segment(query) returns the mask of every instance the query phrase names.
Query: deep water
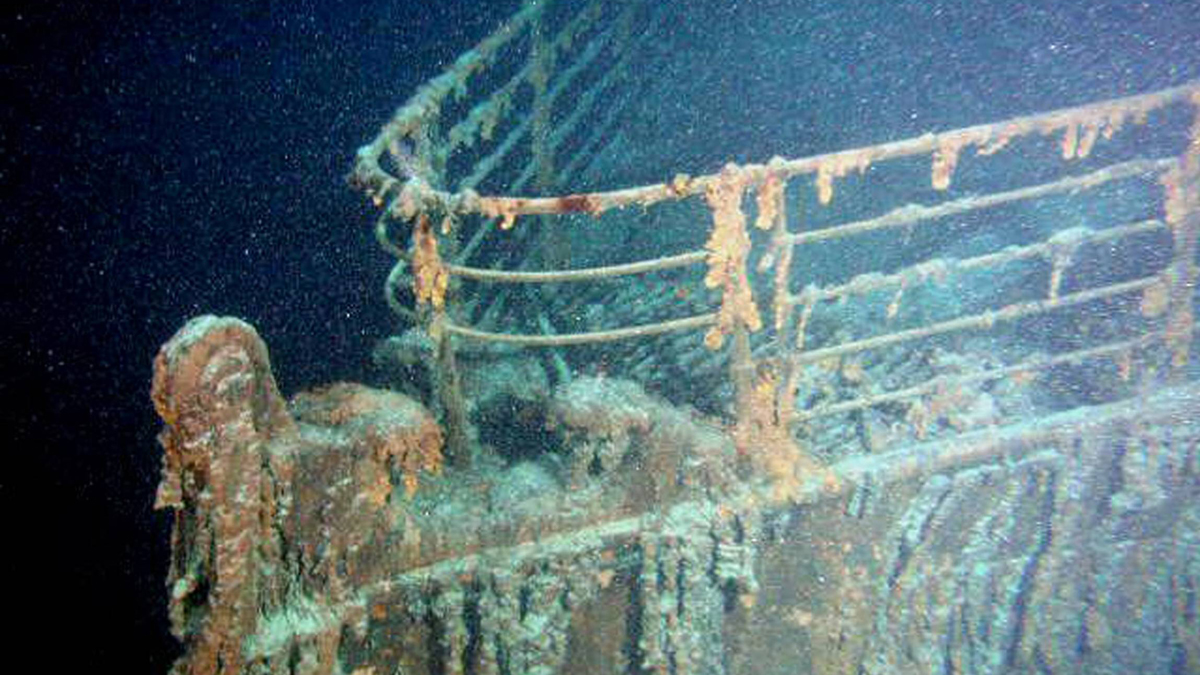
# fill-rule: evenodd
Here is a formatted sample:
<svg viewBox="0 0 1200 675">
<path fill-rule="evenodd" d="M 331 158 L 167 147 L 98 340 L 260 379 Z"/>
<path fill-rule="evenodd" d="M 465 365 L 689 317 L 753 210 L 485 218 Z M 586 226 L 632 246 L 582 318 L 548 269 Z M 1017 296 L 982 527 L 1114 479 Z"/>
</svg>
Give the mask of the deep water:
<svg viewBox="0 0 1200 675">
<path fill-rule="evenodd" d="M 403 99 L 517 8 L 518 1 L 197 3 L 174 0 L 45 1 L 9 5 L 0 16 L 0 238 L 5 284 L 0 299 L 0 393 L 7 465 L 0 479 L 5 529 L 3 576 L 17 603 L 4 602 L 21 628 L 7 640 L 50 672 L 165 673 L 180 649 L 168 632 L 165 594 L 170 515 L 150 510 L 159 473 L 158 423 L 148 398 L 151 361 L 159 345 L 190 317 L 202 313 L 240 315 L 266 338 L 284 394 L 335 380 L 369 380 L 371 346 L 396 327 L 379 291 L 391 263 L 370 236 L 374 210 L 344 182 L 356 147 L 370 138 Z M 1200 76 L 1200 10 L 1194 0 L 1012 3 L 897 2 L 817 4 L 784 22 L 770 18 L 797 2 L 765 0 L 698 7 L 675 27 L 703 41 L 722 28 L 708 70 L 652 74 L 659 82 L 644 101 L 674 133 L 658 157 L 621 157 L 631 176 L 658 181 L 674 170 L 701 173 L 729 161 L 762 161 L 774 154 L 802 155 L 1182 83 Z M 826 67 L 801 73 L 786 64 L 798 57 L 821 60 Z M 743 102 L 770 99 L 778 106 L 759 112 Z"/>
</svg>

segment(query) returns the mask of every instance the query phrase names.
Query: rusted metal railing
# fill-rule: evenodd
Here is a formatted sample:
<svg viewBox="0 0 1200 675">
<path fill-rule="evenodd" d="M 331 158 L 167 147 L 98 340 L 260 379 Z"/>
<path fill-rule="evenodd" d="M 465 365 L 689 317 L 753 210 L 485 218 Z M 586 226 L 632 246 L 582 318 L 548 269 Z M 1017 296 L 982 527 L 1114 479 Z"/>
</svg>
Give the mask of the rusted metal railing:
<svg viewBox="0 0 1200 675">
<path fill-rule="evenodd" d="M 510 172 L 512 192 L 534 183 L 543 192 L 556 189 L 603 149 L 599 134 L 620 116 L 610 112 L 572 158 L 557 156 L 566 138 L 583 131 L 579 122 L 632 66 L 638 38 L 629 31 L 640 7 L 622 2 L 612 22 L 601 22 L 597 2 L 584 6 L 554 34 L 543 22 L 543 4 L 530 3 L 491 38 L 416 95 L 360 154 L 354 180 L 382 208 L 377 238 L 399 261 L 388 283 L 390 304 L 415 318 L 418 314 L 398 301 L 395 293 L 411 278 L 417 298 L 433 308 L 427 321 L 440 345 L 442 369 L 453 370 L 452 338 L 556 348 L 707 329 L 705 345 L 719 351 L 732 336 L 728 367 L 736 390 L 737 426 L 743 433 L 789 437 L 797 423 L 891 403 L 918 401 L 936 389 L 1010 377 L 1100 358 L 1128 359 L 1130 353 L 1164 344 L 1176 375 L 1188 361 L 1193 336 L 1197 238 L 1200 227 L 1200 86 L 1194 83 L 1155 92 L 812 157 L 727 166 L 720 173 L 694 177 L 681 173 L 661 183 L 608 191 L 525 197 L 478 194 L 476 190 L 526 137 L 532 146 L 527 163 Z M 806 367 L 901 345 L 960 333 L 987 331 L 1034 317 L 1119 298 L 1135 298 L 1145 324 L 1133 335 L 1050 355 L 1037 356 L 953 378 L 942 377 L 795 411 L 796 392 Z M 1162 109 L 1190 104 L 1193 118 L 1180 155 L 1164 157 L 1135 156 L 1037 184 L 970 194 L 930 204 L 902 204 L 872 217 L 805 231 L 787 206 L 810 183 L 812 201 L 823 206 L 833 201 L 839 180 L 892 160 L 929 156 L 928 186 L 937 194 L 949 189 L 961 159 L 971 156 L 983 166 L 1023 139 L 1055 136 L 1060 157 L 1070 163 L 1088 158 L 1127 127 L 1173 124 L 1150 118 Z M 795 263 L 809 246 L 901 231 L 906 238 L 984 210 L 1053 197 L 1069 198 L 1124 181 L 1152 181 L 1163 185 L 1163 201 L 1146 207 L 1159 215 L 1128 223 L 1060 228 L 1042 241 L 962 258 L 929 258 L 886 273 L 874 270 L 825 286 Z M 696 266 L 707 264 L 704 284 L 720 298 L 711 310 L 662 320 L 574 333 L 498 331 L 468 324 L 447 307 L 445 295 L 456 279 L 489 286 L 584 283 Z M 579 269 L 530 270 L 536 238 L 518 227 L 530 215 L 543 219 L 540 236 L 570 237 L 569 225 L 553 218 L 567 214 L 599 215 L 632 206 L 644 210 L 702 196 L 713 217 L 711 235 L 703 250 L 667 252 L 644 260 Z M 962 275 L 1029 262 L 1045 262 L 1049 270 L 1041 296 L 915 325 L 890 326 L 908 292 Z M 1171 241 L 1166 266 L 1145 265 L 1137 277 L 1063 291 L 1062 282 L 1081 247 L 1122 246 L 1132 238 L 1147 236 Z M 532 31 L 529 61 L 439 140 L 433 132 L 442 103 L 521 31 Z M 880 332 L 811 347 L 810 320 L 820 306 L 891 292 Z M 475 162 L 461 179 L 389 172 L 386 164 L 402 165 L 410 145 L 442 167 L 450 154 L 490 138 L 501 116 L 517 114 L 513 101 L 525 82 L 534 90 L 531 104 L 502 140 Z M 575 98 L 580 108 L 556 126 L 548 113 L 567 87 L 578 82 L 606 49 L 620 55 Z M 515 258 L 493 257 L 472 263 L 495 237 L 516 229 Z M 447 409 L 463 405 L 449 382 L 441 395 Z M 406 223 L 414 224 L 412 245 L 395 243 Z M 500 291 L 489 295 L 489 318 L 506 299 Z M 457 240 L 472 217 L 475 224 L 461 247 Z M 553 326 L 543 314 L 538 324 Z"/>
</svg>

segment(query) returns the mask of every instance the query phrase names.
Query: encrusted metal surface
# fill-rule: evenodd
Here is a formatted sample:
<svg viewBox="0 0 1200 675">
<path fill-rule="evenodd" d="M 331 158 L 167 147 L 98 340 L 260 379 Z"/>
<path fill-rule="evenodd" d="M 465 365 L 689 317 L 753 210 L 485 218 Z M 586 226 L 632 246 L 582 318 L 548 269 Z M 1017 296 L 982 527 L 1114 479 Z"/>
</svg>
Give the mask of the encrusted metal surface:
<svg viewBox="0 0 1200 675">
<path fill-rule="evenodd" d="M 177 510 L 172 575 L 174 630 L 188 647 L 176 673 L 410 673 L 417 675 L 540 673 L 736 673 L 1047 672 L 1060 673 L 1179 672 L 1200 667 L 1200 537 L 1200 390 L 1182 386 L 1136 400 L 1048 417 L 1021 428 L 990 428 L 946 442 L 835 463 L 782 501 L 718 426 L 645 395 L 632 382 L 585 378 L 557 391 L 543 421 L 555 439 L 543 455 L 512 462 L 478 461 L 471 470 L 439 469 L 440 432 L 420 404 L 402 395 L 346 384 L 296 396 L 289 414 L 273 383 L 264 348 L 251 327 L 236 320 L 201 317 L 182 329 L 156 362 L 155 400 L 164 416 L 165 475 L 159 504 Z"/>
<path fill-rule="evenodd" d="M 176 510 L 170 585 L 173 629 L 187 648 L 174 671 L 191 675 L 254 673 L 386 675 L 795 675 L 1200 672 L 1200 370 L 1194 362 L 1200 216 L 1200 87 L 1196 84 L 816 156 L 728 166 L 711 176 L 663 175 L 650 185 L 573 193 L 577 171 L 603 176 L 627 143 L 610 134 L 640 91 L 639 67 L 671 71 L 673 51 L 656 46 L 655 28 L 671 20 L 665 5 L 637 2 L 552 3 L 527 1 L 506 25 L 418 91 L 359 153 L 352 181 L 380 207 L 376 238 L 396 260 L 385 295 L 408 329 L 378 346 L 375 360 L 395 391 L 342 382 L 283 401 L 256 331 L 238 319 L 198 317 L 164 346 L 156 363 L 153 398 L 163 420 L 164 474 L 158 505 Z"/>
</svg>

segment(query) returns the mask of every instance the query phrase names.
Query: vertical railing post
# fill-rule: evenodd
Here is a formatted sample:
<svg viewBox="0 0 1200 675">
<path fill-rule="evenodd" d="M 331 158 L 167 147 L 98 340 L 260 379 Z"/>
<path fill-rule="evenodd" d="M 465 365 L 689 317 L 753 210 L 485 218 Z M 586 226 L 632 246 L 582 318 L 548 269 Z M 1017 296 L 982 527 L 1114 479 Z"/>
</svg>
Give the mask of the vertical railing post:
<svg viewBox="0 0 1200 675">
<path fill-rule="evenodd" d="M 446 311 L 436 310 L 430 330 L 436 342 L 437 381 L 436 386 L 445 418 L 447 452 L 451 464 L 456 468 L 465 469 L 470 467 L 471 463 L 466 406 L 451 336 L 444 328 L 446 321 Z"/>
<path fill-rule="evenodd" d="M 1192 299 L 1200 272 L 1196 264 L 1198 234 L 1200 234 L 1200 93 L 1194 93 L 1191 98 L 1194 109 L 1194 117 L 1190 132 L 1188 146 L 1174 167 L 1164 175 L 1162 180 L 1165 190 L 1164 209 L 1167 222 L 1172 231 L 1174 255 L 1169 271 L 1169 300 L 1166 330 L 1166 343 L 1171 355 L 1172 379 L 1182 378 L 1189 359 L 1195 319 Z"/>
<path fill-rule="evenodd" d="M 710 288 L 720 288 L 722 300 L 716 323 L 705 336 L 705 345 L 711 349 L 720 349 L 728 335 L 734 339 L 730 354 L 730 375 L 734 388 L 738 435 L 742 443 L 748 442 L 756 405 L 755 394 L 756 368 L 751 351 L 749 333 L 760 329 L 762 325 L 747 274 L 747 266 L 751 245 L 742 204 L 750 178 L 732 163 L 707 187 L 705 197 L 713 215 L 713 228 L 707 244 L 709 270 L 705 278 L 705 285 Z"/>
<path fill-rule="evenodd" d="M 773 271 L 773 290 L 772 307 L 774 332 L 773 341 L 778 369 L 775 391 L 775 420 L 781 427 L 790 429 L 794 417 L 799 370 L 789 356 L 795 325 L 790 288 L 790 276 L 794 247 L 788 227 L 787 183 L 781 174 L 771 171 L 758 188 L 758 216 L 755 225 L 761 230 L 770 230 L 771 235 L 768 252 L 759 260 L 758 272 Z"/>
<path fill-rule="evenodd" d="M 446 327 L 448 320 L 446 297 L 450 282 L 450 273 L 440 257 L 437 237 L 426 214 L 420 214 L 413 225 L 412 242 L 412 258 L 414 294 L 419 305 L 429 307 L 427 330 L 435 345 L 435 368 L 434 377 L 435 393 L 442 410 L 446 433 L 448 454 L 453 465 L 460 468 L 469 467 L 471 458 L 468 442 L 466 407 L 450 334 Z"/>
<path fill-rule="evenodd" d="M 549 142 L 551 133 L 551 102 L 548 96 L 550 78 L 555 65 L 556 56 L 553 42 L 547 38 L 544 17 L 539 17 L 531 29 L 530 69 L 528 79 L 533 89 L 533 96 L 530 135 L 530 148 L 536 174 L 535 183 L 539 190 L 549 190 L 554 184 L 554 170 L 551 146 Z"/>
<path fill-rule="evenodd" d="M 734 386 L 736 419 L 740 428 L 745 429 L 751 428 L 756 403 L 754 393 L 756 368 L 752 356 L 748 331 L 744 323 L 739 320 L 732 332 L 733 341 L 730 362 L 730 375 Z"/>
</svg>

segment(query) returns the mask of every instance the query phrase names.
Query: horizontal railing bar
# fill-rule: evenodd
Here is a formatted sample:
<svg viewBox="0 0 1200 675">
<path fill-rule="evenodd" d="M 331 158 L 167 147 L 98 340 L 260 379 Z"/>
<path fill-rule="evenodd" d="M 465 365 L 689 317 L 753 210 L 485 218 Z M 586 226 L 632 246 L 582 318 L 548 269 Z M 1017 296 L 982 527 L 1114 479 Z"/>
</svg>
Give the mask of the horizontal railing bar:
<svg viewBox="0 0 1200 675">
<path fill-rule="evenodd" d="M 704 251 L 696 251 L 677 255 L 623 264 L 573 270 L 543 271 L 532 272 L 497 270 L 456 265 L 445 265 L 450 275 L 478 281 L 498 283 L 544 283 L 589 281 L 598 279 L 625 276 L 688 266 L 704 262 L 708 254 Z"/>
<path fill-rule="evenodd" d="M 1184 385 L 1096 406 L 1084 406 L 1026 421 L 967 432 L 947 439 L 905 446 L 877 454 L 855 456 L 837 462 L 832 468 L 840 480 L 839 487 L 850 488 L 870 480 L 885 484 L 946 471 L 953 471 L 984 462 L 1013 461 L 1032 452 L 1073 442 L 1080 438 L 1097 438 L 1115 430 L 1113 425 L 1142 424 L 1164 424 L 1173 419 L 1191 419 L 1200 407 L 1200 390 L 1194 385 Z M 811 491 L 816 499 L 821 486 L 813 486 Z"/>
<path fill-rule="evenodd" d="M 1146 346 L 1152 342 L 1163 337 L 1163 331 L 1159 330 L 1146 333 L 1136 338 L 1117 343 L 1111 343 L 1052 356 L 1027 359 L 1007 366 L 949 378 L 935 377 L 919 385 L 874 395 L 869 395 L 808 410 L 797 410 L 791 420 L 797 423 L 877 406 L 886 403 L 916 398 L 944 387 L 955 388 L 974 383 L 1001 379 L 1022 373 L 1043 370 L 1054 366 L 1079 362 Z"/>
<path fill-rule="evenodd" d="M 1080 438 L 1101 437 L 1124 429 L 1134 422 L 1162 425 L 1174 419 L 1190 419 L 1200 412 L 1200 387 L 1185 385 L 1100 405 L 1086 406 L 1030 420 L 977 430 L 947 439 L 909 445 L 876 454 L 852 456 L 828 466 L 834 480 L 824 473 L 803 477 L 804 482 L 793 502 L 805 504 L 842 498 L 862 485 L 884 486 L 939 473 L 951 473 L 987 463 L 1004 462 L 1009 467 L 1046 449 L 1055 449 Z M 464 555 L 436 560 L 360 587 L 354 596 L 331 609 L 340 616 L 359 610 L 363 603 L 409 585 L 425 586 L 432 579 L 460 579 L 463 570 L 484 567 L 502 559 L 508 568 L 561 556 L 576 556 L 580 550 L 610 550 L 636 542 L 646 529 L 646 514 L 639 513 L 577 528 L 551 532 L 534 532 L 512 544 L 485 546 Z M 720 507 L 734 512 L 771 513 L 787 505 L 764 502 L 754 491 L 747 491 Z M 685 500 L 669 506 L 672 511 L 695 514 L 714 508 L 711 500 Z"/>
<path fill-rule="evenodd" d="M 1019 260 L 1052 255 L 1058 243 L 1051 240 L 1018 247 L 1009 247 L 996 252 L 965 259 L 932 259 L 903 269 L 891 274 L 883 275 L 872 273 L 860 275 L 842 284 L 826 288 L 811 286 L 798 294 L 789 296 L 785 301 L 789 306 L 838 299 L 896 287 L 903 284 L 915 275 L 934 276 L 995 267 Z M 1154 218 L 1123 225 L 1115 226 L 1101 230 L 1081 228 L 1082 232 L 1072 243 L 1085 244 L 1101 243 L 1133 235 L 1165 228 L 1163 221 Z"/>
<path fill-rule="evenodd" d="M 1090 189 L 1109 182 L 1167 170 L 1177 160 L 1170 158 L 1134 160 L 1112 165 L 1083 175 L 1071 176 L 1047 183 L 1000 192 L 960 198 L 931 206 L 911 204 L 900 207 L 880 216 L 832 227 L 790 234 L 782 241 L 793 246 L 855 235 L 877 230 L 904 227 L 916 223 L 988 208 L 1011 202 L 1039 198 L 1054 194 Z"/>
<path fill-rule="evenodd" d="M 967 270 L 984 269 L 1022 258 L 1041 257 L 1052 254 L 1057 243 L 1052 239 L 1041 243 L 1013 248 L 962 260 L 955 263 L 957 270 Z M 1078 243 L 1096 244 L 1107 242 L 1130 236 L 1167 228 L 1166 224 L 1161 220 L 1152 218 L 1123 225 L 1114 226 L 1100 230 L 1093 230 L 1089 228 L 1082 228 L 1087 232 L 1079 237 Z M 1017 253 L 1009 259 L 1007 255 L 1010 251 Z"/>
<path fill-rule="evenodd" d="M 1051 133 L 1075 124 L 1097 122 L 1119 113 L 1139 116 L 1166 105 L 1187 99 L 1200 92 L 1200 84 L 1192 83 L 1139 95 L 936 133 L 888 143 L 790 160 L 776 159 L 768 163 L 742 165 L 739 170 L 751 180 L 760 180 L 770 174 L 786 179 L 797 175 L 815 173 L 826 167 L 845 167 L 864 166 L 880 161 L 930 153 L 949 142 L 961 146 L 986 143 L 997 138 L 1014 138 L 1034 133 Z M 703 194 L 719 176 L 712 174 L 681 180 L 615 190 L 547 197 L 473 196 L 469 198 L 433 190 L 428 197 L 457 212 L 505 213 L 513 216 L 558 214 L 584 211 L 595 214 L 608 210 L 634 205 L 647 206 L 660 202 Z M 377 181 L 367 181 L 369 191 L 382 189 Z"/>
<path fill-rule="evenodd" d="M 790 359 L 793 365 L 801 365 L 839 357 L 868 350 L 959 331 L 992 327 L 996 322 L 1010 321 L 1062 308 L 1142 290 L 1161 281 L 1157 275 L 1059 296 L 1055 300 L 1046 299 L 1013 304 L 994 310 L 920 327 L 800 353 L 792 352 Z"/>
<path fill-rule="evenodd" d="M 534 347 L 546 347 L 569 346 L 607 342 L 654 335 L 676 331 L 699 329 L 714 324 L 718 318 L 716 312 L 696 316 L 612 330 L 554 335 L 514 334 L 483 331 L 450 323 L 445 324 L 445 330 L 450 334 L 472 339 Z"/>
</svg>

